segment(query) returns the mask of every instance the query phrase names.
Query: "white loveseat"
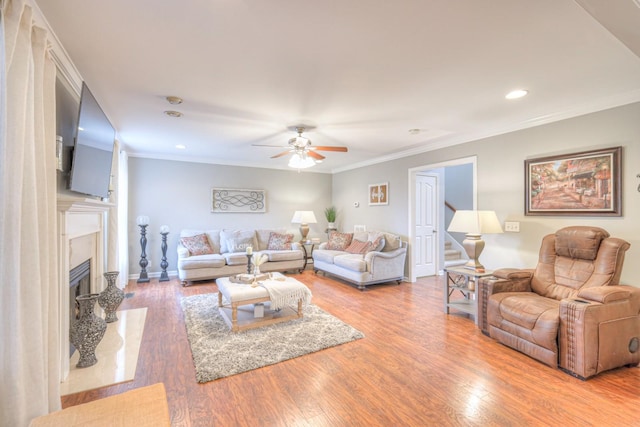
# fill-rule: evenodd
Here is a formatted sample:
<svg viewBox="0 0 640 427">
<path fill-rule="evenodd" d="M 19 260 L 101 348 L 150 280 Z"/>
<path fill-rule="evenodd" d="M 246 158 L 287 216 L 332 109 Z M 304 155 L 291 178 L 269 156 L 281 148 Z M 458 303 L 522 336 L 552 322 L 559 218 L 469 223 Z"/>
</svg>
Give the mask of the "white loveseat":
<svg viewBox="0 0 640 427">
<path fill-rule="evenodd" d="M 322 243 L 313 253 L 313 267 L 315 272 L 321 271 L 340 278 L 356 285 L 361 290 L 369 285 L 395 281 L 400 284 L 404 277 L 407 243 L 401 240 L 399 236 L 383 232 L 369 231 L 371 232 L 337 233 L 344 235 L 351 234 L 350 243 L 343 249 L 332 249 L 332 237 L 329 242 Z M 352 253 L 361 248 L 363 253 Z M 359 244 L 368 242 L 372 245 Z"/>
<path fill-rule="evenodd" d="M 286 234 L 284 230 L 199 230 L 187 229 L 181 231 L 177 247 L 178 261 L 178 276 L 183 285 L 188 285 L 191 281 L 208 280 L 247 272 L 247 246 L 251 246 L 254 254 L 258 255 L 267 254 L 267 261 L 259 267 L 261 272 L 276 271 L 302 270 L 305 265 L 305 257 L 303 248 L 297 242 L 292 242 L 293 234 Z M 209 245 L 208 250 L 192 252 L 184 244 L 183 238 L 197 238 L 202 236 L 204 234 Z M 270 239 L 273 244 L 273 235 L 290 236 L 289 244 L 277 249 L 269 249 Z M 290 246 L 290 250 L 283 248 Z M 281 239 L 277 242 L 282 243 Z"/>
</svg>

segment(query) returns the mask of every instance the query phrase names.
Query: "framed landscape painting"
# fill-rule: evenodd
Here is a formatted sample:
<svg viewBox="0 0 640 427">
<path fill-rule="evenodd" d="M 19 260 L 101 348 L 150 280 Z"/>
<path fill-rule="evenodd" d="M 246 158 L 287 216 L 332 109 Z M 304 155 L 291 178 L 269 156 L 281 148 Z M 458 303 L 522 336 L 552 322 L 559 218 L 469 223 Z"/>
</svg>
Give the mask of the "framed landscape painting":
<svg viewBox="0 0 640 427">
<path fill-rule="evenodd" d="M 525 160 L 525 215 L 603 216 L 621 216 L 621 162 L 622 146 L 606 149 L 590 151 Z"/>
</svg>

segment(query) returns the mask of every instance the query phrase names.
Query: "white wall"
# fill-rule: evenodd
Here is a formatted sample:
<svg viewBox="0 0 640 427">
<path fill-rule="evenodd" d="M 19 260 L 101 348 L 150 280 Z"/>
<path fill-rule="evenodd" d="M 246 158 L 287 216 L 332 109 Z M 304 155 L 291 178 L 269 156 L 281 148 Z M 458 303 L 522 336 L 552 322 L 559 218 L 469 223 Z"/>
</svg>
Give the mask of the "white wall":
<svg viewBox="0 0 640 427">
<path fill-rule="evenodd" d="M 485 236 L 486 246 L 481 258 L 484 265 L 489 269 L 504 267 L 535 267 L 541 239 L 545 235 L 565 226 L 574 225 L 591 225 L 603 227 L 613 236 L 623 238 L 631 243 L 622 276 L 622 281 L 640 287 L 640 220 L 640 193 L 636 190 L 640 181 L 636 176 L 640 171 L 640 102 L 629 105 L 512 133 L 427 152 L 422 154 L 335 174 L 333 178 L 333 204 L 338 208 L 340 229 L 351 230 L 354 224 L 366 224 L 370 228 L 383 229 L 400 234 L 406 238 L 408 234 L 408 170 L 423 165 L 436 164 L 473 155 L 477 156 L 477 208 L 495 210 L 500 220 L 520 221 L 520 232 Z M 556 154 L 578 152 L 598 148 L 623 146 L 622 171 L 623 217 L 600 217 L 524 216 L 524 160 Z M 386 206 L 367 206 L 368 184 L 386 181 L 390 184 L 390 204 Z M 360 201 L 360 208 L 353 208 L 353 201 Z"/>
<path fill-rule="evenodd" d="M 160 225 L 168 225 L 171 231 L 168 237 L 168 272 L 175 272 L 177 268 L 176 248 L 180 229 L 236 229 L 271 228 L 286 229 L 295 234 L 297 241 L 300 237 L 297 224 L 290 223 L 294 210 L 313 210 L 319 223 L 310 225 L 309 237 L 323 237 L 327 224 L 324 215 L 324 209 L 331 205 L 331 175 L 309 172 L 288 171 L 137 158 L 133 157 L 129 159 L 129 254 L 131 275 L 137 277 L 140 270 L 138 263 L 140 259 L 140 230 L 136 223 L 136 217 L 142 214 L 150 216 L 150 225 L 147 229 L 147 259 L 152 263 L 146 267 L 151 276 L 160 272 L 161 250 L 161 238 L 159 231 Z M 266 190 L 266 213 L 211 213 L 211 191 L 212 187 L 255 189 Z"/>
</svg>

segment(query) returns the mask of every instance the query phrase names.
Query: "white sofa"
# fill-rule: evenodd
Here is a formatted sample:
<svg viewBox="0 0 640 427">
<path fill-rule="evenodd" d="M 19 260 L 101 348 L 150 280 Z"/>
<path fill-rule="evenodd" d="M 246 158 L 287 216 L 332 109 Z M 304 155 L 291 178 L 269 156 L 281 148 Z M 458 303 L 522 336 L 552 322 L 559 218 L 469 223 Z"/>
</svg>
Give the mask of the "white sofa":
<svg viewBox="0 0 640 427">
<path fill-rule="evenodd" d="M 332 275 L 354 284 L 361 290 L 369 285 L 395 281 L 400 284 L 404 277 L 407 243 L 401 240 L 399 236 L 383 232 L 369 231 L 371 232 L 357 232 L 353 233 L 352 239 L 361 242 L 374 241 L 382 234 L 384 241 L 381 246 L 365 253 L 351 253 L 345 250 L 328 249 L 330 242 L 324 242 L 312 253 L 314 271 Z"/>
<path fill-rule="evenodd" d="M 260 266 L 260 272 L 302 270 L 305 265 L 305 252 L 298 242 L 291 242 L 291 249 L 284 249 L 272 250 L 268 249 L 269 240 L 272 233 L 286 234 L 284 230 L 200 230 L 186 229 L 181 231 L 177 247 L 178 261 L 178 276 L 184 287 L 194 281 L 213 279 L 247 272 L 247 263 L 246 246 L 251 246 L 254 254 L 266 254 L 269 260 Z M 182 243 L 182 238 L 196 236 L 206 234 L 212 253 L 193 255 Z"/>
</svg>

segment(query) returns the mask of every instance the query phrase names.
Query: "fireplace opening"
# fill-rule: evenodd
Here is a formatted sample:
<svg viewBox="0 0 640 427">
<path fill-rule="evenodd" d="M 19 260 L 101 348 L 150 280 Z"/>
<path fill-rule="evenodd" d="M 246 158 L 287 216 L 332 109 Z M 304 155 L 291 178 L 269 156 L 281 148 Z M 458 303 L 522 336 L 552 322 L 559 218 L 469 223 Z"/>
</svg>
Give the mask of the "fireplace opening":
<svg viewBox="0 0 640 427">
<path fill-rule="evenodd" d="M 69 275 L 69 322 L 70 330 L 79 317 L 79 308 L 76 299 L 77 296 L 91 293 L 90 285 L 91 281 L 91 275 L 90 258 L 79 265 L 70 270 Z M 70 350 L 69 357 L 71 357 L 75 351 L 75 347 L 70 343 Z"/>
</svg>

